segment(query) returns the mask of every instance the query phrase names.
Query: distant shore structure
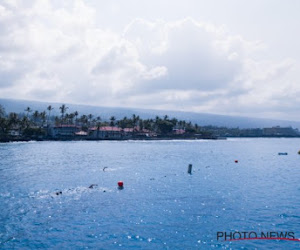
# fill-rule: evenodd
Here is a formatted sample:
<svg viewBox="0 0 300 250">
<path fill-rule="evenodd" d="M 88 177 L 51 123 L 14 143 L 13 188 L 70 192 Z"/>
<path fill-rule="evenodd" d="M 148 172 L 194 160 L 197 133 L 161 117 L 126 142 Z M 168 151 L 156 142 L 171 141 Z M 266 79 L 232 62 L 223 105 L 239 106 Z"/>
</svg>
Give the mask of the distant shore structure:
<svg viewBox="0 0 300 250">
<path fill-rule="evenodd" d="M 111 116 L 109 120 L 104 120 L 99 116 L 94 117 L 94 114 L 84 114 L 80 115 L 77 111 L 71 112 L 64 103 L 59 108 L 61 115 L 53 115 L 53 108 L 50 104 L 43 112 L 34 111 L 29 107 L 23 109 L 23 113 L 18 114 L 13 112 L 7 114 L 0 104 L 0 142 L 39 140 L 131 140 L 129 139 L 140 140 L 179 139 L 224 139 L 232 137 L 300 137 L 300 133 L 298 129 L 294 129 L 291 127 L 282 127 L 276 126 L 269 128 L 242 129 L 236 128 L 219 127 L 211 125 L 209 126 L 200 126 L 196 123 L 184 120 L 180 120 L 175 117 L 171 118 L 167 115 L 159 117 L 144 119 L 134 114 L 130 117 L 124 117 L 118 120 L 115 116 Z"/>
</svg>

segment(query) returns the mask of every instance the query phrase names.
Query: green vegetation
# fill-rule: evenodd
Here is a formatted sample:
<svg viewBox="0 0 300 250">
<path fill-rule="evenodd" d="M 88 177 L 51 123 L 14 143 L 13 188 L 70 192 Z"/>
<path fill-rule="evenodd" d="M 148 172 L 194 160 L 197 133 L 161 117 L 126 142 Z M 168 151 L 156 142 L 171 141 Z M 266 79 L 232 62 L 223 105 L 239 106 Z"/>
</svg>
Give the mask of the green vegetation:
<svg viewBox="0 0 300 250">
<path fill-rule="evenodd" d="M 298 129 L 276 127 L 261 129 L 244 129 L 209 126 L 200 126 L 189 121 L 181 120 L 174 118 L 170 118 L 166 115 L 162 118 L 157 116 L 153 119 L 144 119 L 134 114 L 130 117 L 125 117 L 118 119 L 112 115 L 109 120 L 104 120 L 99 116 L 95 116 L 92 114 L 84 114 L 80 115 L 78 111 L 68 113 L 69 108 L 64 103 L 59 107 L 60 115 L 58 116 L 51 115 L 54 108 L 50 105 L 42 112 L 27 107 L 23 113 L 18 114 L 13 112 L 6 114 L 4 109 L 0 104 L 0 141 L 28 140 L 75 139 L 131 139 L 140 139 L 138 138 L 148 139 L 215 139 L 219 137 L 276 137 L 300 137 Z"/>
<path fill-rule="evenodd" d="M 201 134 L 208 138 L 211 137 L 211 133 L 207 132 L 203 132 L 197 124 L 193 124 L 182 120 L 179 121 L 175 118 L 170 119 L 167 115 L 162 118 L 157 116 L 155 119 L 143 119 L 133 113 L 132 117 L 124 117 L 118 120 L 115 116 L 111 116 L 109 120 L 102 120 L 100 116 L 94 117 L 93 114 L 85 114 L 79 115 L 78 111 L 67 113 L 69 109 L 64 103 L 59 108 L 60 112 L 60 116 L 50 116 L 54 108 L 50 104 L 43 113 L 37 110 L 33 111 L 30 107 L 25 108 L 22 114 L 12 113 L 6 114 L 2 106 L 0 104 L 0 140 L 3 141 L 15 140 L 46 139 L 51 139 L 51 129 L 64 126 L 75 126 L 79 131 L 90 132 L 91 128 L 96 128 L 97 131 L 100 131 L 102 127 L 107 127 L 108 130 L 112 128 L 129 129 L 132 133 L 131 138 L 136 138 L 138 134 L 140 137 L 142 133 L 146 134 L 150 133 L 157 138 L 168 138 L 177 137 L 188 138 L 195 137 L 197 133 L 200 133 L 196 136 L 201 137 L 200 134 Z"/>
</svg>

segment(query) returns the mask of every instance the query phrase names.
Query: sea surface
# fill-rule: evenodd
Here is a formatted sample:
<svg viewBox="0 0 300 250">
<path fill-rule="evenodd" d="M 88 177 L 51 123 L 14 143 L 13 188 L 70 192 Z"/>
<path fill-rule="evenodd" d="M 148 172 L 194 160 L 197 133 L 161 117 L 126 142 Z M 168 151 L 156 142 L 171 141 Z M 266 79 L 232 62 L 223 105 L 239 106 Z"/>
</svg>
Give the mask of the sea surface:
<svg viewBox="0 0 300 250">
<path fill-rule="evenodd" d="M 229 249 L 300 249 L 300 242 L 277 240 L 254 240 L 232 241 L 217 240 L 217 232 L 272 232 L 294 232 L 295 238 L 300 238 L 300 154 L 300 139 L 241 139 L 222 140 L 152 141 L 100 141 L 12 143 L 0 144 L 0 249 L 33 249 L 37 248 L 64 249 L 206 249 L 214 248 Z M 124 190 L 119 190 L 117 184 L 119 180 L 124 182 Z M 191 176 L 187 173 L 188 163 L 193 165 Z M 277 155 L 281 151 L 289 155 Z"/>
</svg>

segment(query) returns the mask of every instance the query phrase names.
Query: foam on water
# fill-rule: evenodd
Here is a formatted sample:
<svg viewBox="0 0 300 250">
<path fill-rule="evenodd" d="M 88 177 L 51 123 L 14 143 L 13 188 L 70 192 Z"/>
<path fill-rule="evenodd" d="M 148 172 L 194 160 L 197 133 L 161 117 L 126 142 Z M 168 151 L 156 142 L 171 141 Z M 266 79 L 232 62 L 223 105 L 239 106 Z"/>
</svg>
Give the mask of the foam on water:
<svg viewBox="0 0 300 250">
<path fill-rule="evenodd" d="M 91 184 L 96 186 L 91 187 L 85 187 L 83 186 L 74 188 L 70 188 L 59 190 L 40 190 L 36 192 L 30 192 L 28 195 L 30 198 L 39 199 L 60 198 L 61 197 L 71 197 L 75 199 L 79 199 L 81 196 L 83 194 L 95 192 L 113 192 L 113 190 L 106 187 L 98 187 L 98 185 L 93 184 Z M 10 193 L 7 193 L 6 196 L 2 195 L 4 197 L 9 197 Z"/>
</svg>

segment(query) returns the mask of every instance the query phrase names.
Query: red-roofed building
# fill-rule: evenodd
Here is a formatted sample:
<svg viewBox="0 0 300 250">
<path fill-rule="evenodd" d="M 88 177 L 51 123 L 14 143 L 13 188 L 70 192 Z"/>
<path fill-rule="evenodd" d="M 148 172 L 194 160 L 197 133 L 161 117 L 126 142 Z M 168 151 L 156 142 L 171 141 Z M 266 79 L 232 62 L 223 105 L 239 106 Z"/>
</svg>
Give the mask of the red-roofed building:
<svg viewBox="0 0 300 250">
<path fill-rule="evenodd" d="M 143 130 L 139 131 L 137 135 L 139 136 L 150 137 L 155 137 L 158 135 L 154 132 L 146 129 L 141 129 Z"/>
<path fill-rule="evenodd" d="M 134 129 L 135 128 L 125 128 L 122 130 L 126 133 L 133 133 Z"/>
</svg>

